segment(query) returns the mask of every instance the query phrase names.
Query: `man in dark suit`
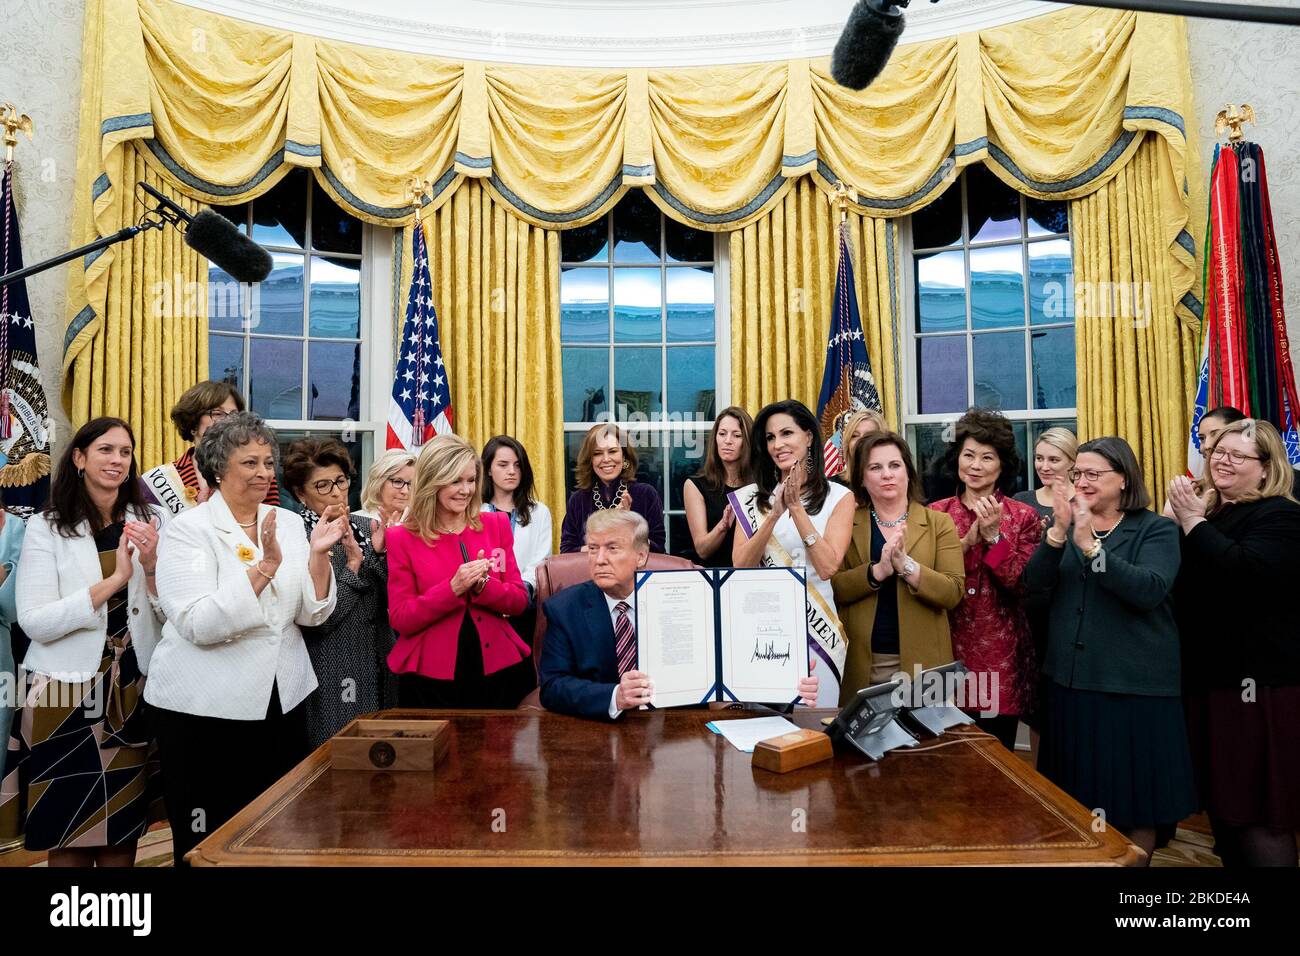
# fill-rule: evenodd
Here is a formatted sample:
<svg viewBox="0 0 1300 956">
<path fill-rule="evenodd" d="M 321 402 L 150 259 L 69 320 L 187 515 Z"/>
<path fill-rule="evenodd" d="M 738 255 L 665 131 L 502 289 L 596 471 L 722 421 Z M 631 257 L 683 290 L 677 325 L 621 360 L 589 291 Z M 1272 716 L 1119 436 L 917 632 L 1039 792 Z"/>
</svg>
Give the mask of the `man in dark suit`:
<svg viewBox="0 0 1300 956">
<path fill-rule="evenodd" d="M 645 519 L 634 511 L 617 508 L 594 512 L 586 524 L 586 549 L 593 581 L 563 589 L 541 607 L 547 618 L 547 629 L 539 666 L 540 701 L 547 710 L 593 719 L 614 720 L 624 711 L 652 703 L 654 686 L 651 676 L 636 669 L 636 640 L 632 598 L 636 571 L 645 566 L 649 553 L 649 532 Z M 817 699 L 817 677 L 801 678 L 797 690 L 806 703 Z"/>
</svg>

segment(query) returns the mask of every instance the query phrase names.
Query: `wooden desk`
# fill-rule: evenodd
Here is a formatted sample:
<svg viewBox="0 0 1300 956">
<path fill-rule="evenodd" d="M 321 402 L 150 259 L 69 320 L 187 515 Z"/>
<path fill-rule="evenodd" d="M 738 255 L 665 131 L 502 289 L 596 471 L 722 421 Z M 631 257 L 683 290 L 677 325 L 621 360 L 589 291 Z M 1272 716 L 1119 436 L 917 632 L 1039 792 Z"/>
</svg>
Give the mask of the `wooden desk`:
<svg viewBox="0 0 1300 956">
<path fill-rule="evenodd" d="M 704 727 L 707 721 L 747 716 L 743 712 L 686 710 L 629 713 L 613 726 L 536 711 L 390 711 L 380 717 L 438 716 L 454 721 L 449 752 L 434 773 L 331 771 L 325 745 L 188 854 L 194 865 L 822 865 L 1014 864 L 1123 865 L 1139 861 L 1142 854 L 1117 832 L 1093 833 L 1089 812 L 991 739 L 950 735 L 920 745 L 926 750 L 893 752 L 876 765 L 846 752 L 827 762 L 780 776 L 751 767 L 750 758 Z M 803 711 L 794 722 L 815 728 L 826 711 Z"/>
</svg>

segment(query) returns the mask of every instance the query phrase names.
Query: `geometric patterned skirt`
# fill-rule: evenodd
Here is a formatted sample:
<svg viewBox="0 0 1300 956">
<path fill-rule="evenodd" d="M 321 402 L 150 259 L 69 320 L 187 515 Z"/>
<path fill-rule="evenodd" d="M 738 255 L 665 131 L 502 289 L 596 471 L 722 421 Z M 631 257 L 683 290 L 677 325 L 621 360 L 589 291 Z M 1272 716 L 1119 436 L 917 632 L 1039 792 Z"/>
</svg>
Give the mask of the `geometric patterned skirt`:
<svg viewBox="0 0 1300 956">
<path fill-rule="evenodd" d="M 5 779 L 0 783 L 0 844 L 23 833 L 28 851 L 126 846 L 135 843 L 148 828 L 150 800 L 154 797 L 147 760 L 151 736 L 148 713 L 142 697 L 143 681 L 128 629 L 107 641 L 98 671 L 88 682 L 68 683 L 40 674 L 24 674 L 28 683 L 23 708 L 15 717 L 8 745 Z"/>
</svg>

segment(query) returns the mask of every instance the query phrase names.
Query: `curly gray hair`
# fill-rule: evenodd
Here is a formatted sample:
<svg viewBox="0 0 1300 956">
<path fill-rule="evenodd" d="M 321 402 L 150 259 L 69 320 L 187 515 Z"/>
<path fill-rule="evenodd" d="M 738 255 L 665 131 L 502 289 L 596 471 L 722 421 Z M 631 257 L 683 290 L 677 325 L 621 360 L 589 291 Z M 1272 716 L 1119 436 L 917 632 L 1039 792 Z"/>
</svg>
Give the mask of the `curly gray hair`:
<svg viewBox="0 0 1300 956">
<path fill-rule="evenodd" d="M 224 473 L 231 457 L 239 447 L 254 442 L 265 442 L 271 447 L 277 466 L 279 462 L 279 448 L 275 432 L 267 426 L 262 418 L 253 412 L 234 412 L 208 427 L 195 449 L 195 464 L 205 481 L 211 486 L 218 484 L 218 480 Z"/>
</svg>

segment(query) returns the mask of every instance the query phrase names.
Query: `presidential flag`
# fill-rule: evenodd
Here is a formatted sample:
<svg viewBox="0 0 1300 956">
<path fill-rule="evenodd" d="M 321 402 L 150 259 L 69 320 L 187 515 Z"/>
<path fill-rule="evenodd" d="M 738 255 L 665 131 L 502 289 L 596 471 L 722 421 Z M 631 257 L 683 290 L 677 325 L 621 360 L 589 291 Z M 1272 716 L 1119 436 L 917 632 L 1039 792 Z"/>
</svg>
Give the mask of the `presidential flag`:
<svg viewBox="0 0 1300 956">
<path fill-rule="evenodd" d="M 426 246 L 422 227 L 417 224 L 413 230 L 413 272 L 402 339 L 398 344 L 398 354 L 388 422 L 386 447 L 416 450 L 436 434 L 451 433 L 453 428 L 450 388 L 440 346 L 437 317 L 434 306 Z"/>
<path fill-rule="evenodd" d="M 33 320 L 24 279 L 0 288 L 0 489 L 6 510 L 24 518 L 43 505 L 48 496 L 50 464 L 50 426 L 48 409 L 38 364 Z M 13 162 L 7 162 L 1 167 L 3 235 L 0 239 L 0 276 L 24 268 L 20 232 L 13 191 Z"/>
<path fill-rule="evenodd" d="M 818 404 L 818 417 L 824 439 L 825 474 L 830 477 L 839 474 L 845 466 L 842 430 L 845 419 L 854 411 L 868 408 L 882 411 L 881 402 L 869 362 L 857 304 L 853 272 L 848 250 L 847 227 L 842 223 L 839 234 L 839 257 L 825 368 Z"/>
</svg>

